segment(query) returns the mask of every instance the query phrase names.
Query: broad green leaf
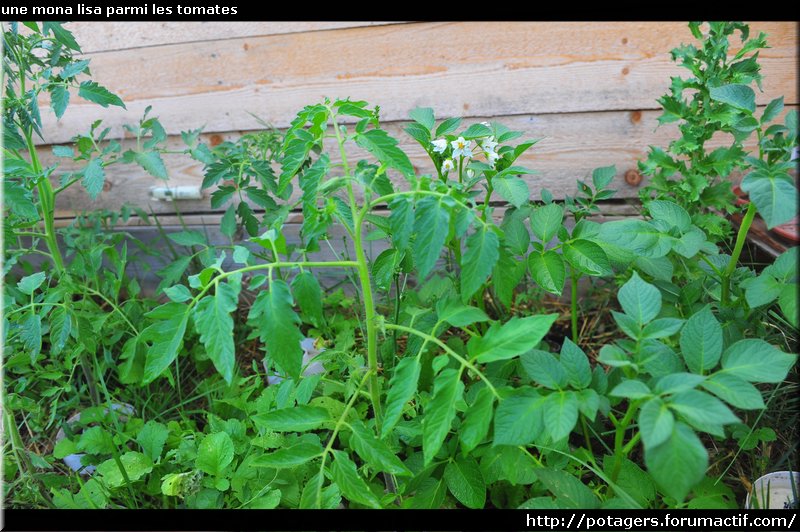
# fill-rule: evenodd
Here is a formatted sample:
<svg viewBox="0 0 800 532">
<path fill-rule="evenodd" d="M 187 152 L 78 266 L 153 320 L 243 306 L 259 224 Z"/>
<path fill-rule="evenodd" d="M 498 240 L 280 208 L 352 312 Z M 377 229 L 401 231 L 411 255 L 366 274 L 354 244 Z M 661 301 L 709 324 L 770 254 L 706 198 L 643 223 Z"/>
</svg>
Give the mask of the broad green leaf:
<svg viewBox="0 0 800 532">
<path fill-rule="evenodd" d="M 414 211 L 412 201 L 401 197 L 395 199 L 389 203 L 390 210 L 389 221 L 391 229 L 391 236 L 394 247 L 398 250 L 404 250 L 408 247 L 414 224 Z"/>
<path fill-rule="evenodd" d="M 504 445 L 526 445 L 539 436 L 543 428 L 543 404 L 546 397 L 539 394 L 532 388 L 524 388 L 516 394 L 500 401 L 495 414 L 494 435 L 493 446 Z"/>
<path fill-rule="evenodd" d="M 3 203 L 5 207 L 10 209 L 16 216 L 26 220 L 37 220 L 39 215 L 36 205 L 32 201 L 33 197 L 30 191 L 7 177 L 3 181 Z"/>
<path fill-rule="evenodd" d="M 171 301 L 178 303 L 182 303 L 193 298 L 188 288 L 181 284 L 165 288 L 164 293 L 169 297 Z"/>
<path fill-rule="evenodd" d="M 78 452 L 76 443 L 69 439 L 65 438 L 56 442 L 53 448 L 53 455 L 55 458 L 60 460 L 70 455 Z"/>
<path fill-rule="evenodd" d="M 714 316 L 710 309 L 707 307 L 688 318 L 681 332 L 680 339 L 681 352 L 687 365 L 692 372 L 700 374 L 716 366 L 722 353 L 723 338 L 721 326 Z"/>
<path fill-rule="evenodd" d="M 407 356 L 402 358 L 394 369 L 387 394 L 383 423 L 381 430 L 381 438 L 385 438 L 400 419 L 404 408 L 411 399 L 416 391 L 421 369 L 419 358 L 412 356 Z"/>
<path fill-rule="evenodd" d="M 254 415 L 253 417 L 259 424 L 270 430 L 281 432 L 304 432 L 318 428 L 323 424 L 331 420 L 331 416 L 327 410 L 317 406 L 300 405 L 292 407 L 279 409 Z"/>
<path fill-rule="evenodd" d="M 84 430 L 79 439 L 76 446 L 77 450 L 91 454 L 98 455 L 107 455 L 113 453 L 115 449 L 115 445 L 109 433 L 103 428 L 99 426 L 94 426 Z"/>
<path fill-rule="evenodd" d="M 791 283 L 784 286 L 779 297 L 779 305 L 782 312 L 788 321 L 796 328 L 800 328 L 800 319 L 798 315 L 798 309 L 797 305 L 798 301 L 798 283 Z"/>
<path fill-rule="evenodd" d="M 495 177 L 492 181 L 493 188 L 501 197 L 509 203 L 518 208 L 525 204 L 528 200 L 530 196 L 529 188 L 526 182 L 517 177 Z"/>
<path fill-rule="evenodd" d="M 490 320 L 484 311 L 476 307 L 465 305 L 457 300 L 451 299 L 446 301 L 440 311 L 437 304 L 438 320 L 449 324 L 456 327 L 465 327 L 477 322 L 484 322 Z"/>
<path fill-rule="evenodd" d="M 606 365 L 614 367 L 620 367 L 635 366 L 628 355 L 621 349 L 617 346 L 612 344 L 607 344 L 602 347 L 597 360 Z"/>
<path fill-rule="evenodd" d="M 66 87 L 62 85 L 55 85 L 50 90 L 51 106 L 57 119 L 61 119 L 64 114 L 69 103 L 69 93 Z"/>
<path fill-rule="evenodd" d="M 315 443 L 308 441 L 301 441 L 286 448 L 281 448 L 271 453 L 256 457 L 250 464 L 255 467 L 266 467 L 278 469 L 287 468 L 294 468 L 322 455 L 323 449 L 319 443 Z"/>
<path fill-rule="evenodd" d="M 324 322 L 322 296 L 322 290 L 316 277 L 310 272 L 306 270 L 297 274 L 293 280 L 291 286 L 291 291 L 295 298 L 304 316 L 306 316 L 311 324 L 318 328 L 323 326 Z"/>
<path fill-rule="evenodd" d="M 767 123 L 773 120 L 783 111 L 784 105 L 784 98 L 782 95 L 781 97 L 773 99 L 766 107 L 762 115 L 761 122 L 763 124 Z"/>
<path fill-rule="evenodd" d="M 298 327 L 301 321 L 293 309 L 294 304 L 289 287 L 283 279 L 275 279 L 270 284 L 269 291 L 260 293 L 253 304 L 248 316 L 248 320 L 257 320 L 261 340 L 266 344 L 268 356 L 279 365 L 281 369 L 294 379 L 298 379 L 302 368 L 302 362 L 303 352 L 300 344 L 303 338 Z"/>
<path fill-rule="evenodd" d="M 51 355 L 59 355 L 64 349 L 72 331 L 72 323 L 73 319 L 71 314 L 62 306 L 53 310 L 50 319 L 50 337 Z"/>
<path fill-rule="evenodd" d="M 417 268 L 420 280 L 426 278 L 436 264 L 448 233 L 450 216 L 448 209 L 443 206 L 439 198 L 427 196 L 417 202 L 415 213 L 414 231 L 416 236 L 412 247 L 414 263 Z"/>
<path fill-rule="evenodd" d="M 432 130 L 435 124 L 435 119 L 433 109 L 425 107 L 427 108 L 415 108 L 409 112 L 409 116 L 411 119 L 425 127 L 428 131 Z"/>
<path fill-rule="evenodd" d="M 678 228 L 682 232 L 687 231 L 691 225 L 691 218 L 684 208 L 670 201 L 654 200 L 647 203 L 647 207 L 653 219 L 660 220 L 666 222 L 669 226 Z"/>
<path fill-rule="evenodd" d="M 209 357 L 217 370 L 229 385 L 232 381 L 235 362 L 235 347 L 233 339 L 233 321 L 231 314 L 237 307 L 239 292 L 239 287 L 228 283 L 218 283 L 214 296 L 205 296 L 197 304 L 194 310 L 193 315 L 197 331 Z"/>
<path fill-rule="evenodd" d="M 566 370 L 555 357 L 555 356 L 547 352 L 533 349 L 525 353 L 520 356 L 520 360 L 525 371 L 530 378 L 538 384 L 552 390 L 560 390 L 566 387 L 568 378 Z"/>
<path fill-rule="evenodd" d="M 193 471 L 183 473 L 176 473 L 168 474 L 162 477 L 161 490 L 162 494 L 169 496 L 181 496 L 187 490 L 188 486 L 195 474 Z"/>
<path fill-rule="evenodd" d="M 41 316 L 37 314 L 30 314 L 22 324 L 20 332 L 20 338 L 22 341 L 25 349 L 28 353 L 31 361 L 33 364 L 41 351 L 42 345 L 42 329 Z"/>
<path fill-rule="evenodd" d="M 779 297 L 783 284 L 771 275 L 763 274 L 756 277 L 751 278 L 741 283 L 741 287 L 745 289 L 745 297 L 749 306 L 753 308 L 771 303 Z"/>
<path fill-rule="evenodd" d="M 81 83 L 79 87 L 79 96 L 87 100 L 98 104 L 103 107 L 107 107 L 110 105 L 118 106 L 126 109 L 126 107 L 122 100 L 116 95 L 110 92 L 104 87 L 93 81 L 88 81 L 88 80 Z"/>
<path fill-rule="evenodd" d="M 572 267 L 585 274 L 594 276 L 609 275 L 611 270 L 607 255 L 599 245 L 588 240 L 578 239 L 563 245 L 563 255 L 566 260 Z"/>
<path fill-rule="evenodd" d="M 647 385 L 641 381 L 637 380 L 623 380 L 610 391 L 609 395 L 616 397 L 622 397 L 630 399 L 639 399 L 648 397 L 653 394 Z"/>
<path fill-rule="evenodd" d="M 208 435 L 203 439 L 198 448 L 196 462 L 195 466 L 202 471 L 210 475 L 216 476 L 220 476 L 228 465 L 233 461 L 234 455 L 234 445 L 229 435 L 225 432 L 217 432 Z"/>
<path fill-rule="evenodd" d="M 513 318 L 504 324 L 494 323 L 483 337 L 475 337 L 467 344 L 470 357 L 480 363 L 486 363 L 499 360 L 504 360 L 512 358 L 530 350 L 540 342 L 557 318 L 557 314 L 531 316 L 523 318 Z"/>
<path fill-rule="evenodd" d="M 67 64 L 62 70 L 59 76 L 62 80 L 66 80 L 79 74 L 85 70 L 88 66 L 91 60 L 80 60 Z"/>
<path fill-rule="evenodd" d="M 679 372 L 665 375 L 657 380 L 654 389 L 655 392 L 662 395 L 669 394 L 673 394 L 692 389 L 704 381 L 706 377 L 693 373 Z"/>
<path fill-rule="evenodd" d="M 766 222 L 769 230 L 776 226 L 791 221 L 798 213 L 798 197 L 797 188 L 787 175 L 775 176 L 756 170 L 745 176 L 741 183 L 741 189 L 749 194 L 750 199 L 756 206 L 759 213 Z"/>
<path fill-rule="evenodd" d="M 167 319 L 160 319 L 141 332 L 140 341 L 151 342 L 151 347 L 147 349 L 143 380 L 144 385 L 151 382 L 159 376 L 175 359 L 181 347 L 189 316 L 189 310 L 188 306 L 176 303 L 170 303 L 161 307 L 169 305 L 171 316 Z"/>
<path fill-rule="evenodd" d="M 633 219 L 611 221 L 601 224 L 598 237 L 602 241 L 617 246 L 638 256 L 652 259 L 665 256 L 672 248 L 671 238 L 663 234 L 653 225 L 643 220 Z"/>
<path fill-rule="evenodd" d="M 429 464 L 441 447 L 449 431 L 456 412 L 456 404 L 462 397 L 464 386 L 459 378 L 460 372 L 452 368 L 447 368 L 440 372 L 435 379 L 433 395 L 425 409 L 425 414 L 422 421 L 424 464 Z"/>
<path fill-rule="evenodd" d="M 468 453 L 483 441 L 487 435 L 490 427 L 493 416 L 494 397 L 487 386 L 479 390 L 475 399 L 468 409 L 463 422 L 459 429 L 459 438 L 461 442 L 461 448 L 463 453 Z"/>
<path fill-rule="evenodd" d="M 613 180 L 616 174 L 616 165 L 612 165 L 607 167 L 600 167 L 593 170 L 592 175 L 592 182 L 596 191 L 604 190 Z"/>
<path fill-rule="evenodd" d="M 708 455 L 702 443 L 695 433 L 686 425 L 681 422 L 677 422 L 664 441 L 659 445 L 651 448 L 645 452 L 645 465 L 663 493 L 682 502 L 693 486 L 703 479 L 708 463 Z"/>
<path fill-rule="evenodd" d="M 654 319 L 659 313 L 661 309 L 662 298 L 661 294 L 657 288 L 641 279 L 637 273 L 635 271 L 631 277 L 620 289 L 618 293 L 618 300 L 625 314 L 635 319 L 639 325 L 643 325 Z"/>
<path fill-rule="evenodd" d="M 542 404 L 544 425 L 551 437 L 552 441 L 559 441 L 567 437 L 575 426 L 578 420 L 578 400 L 575 392 L 562 390 L 548 394 Z"/>
<path fill-rule="evenodd" d="M 754 386 L 741 378 L 723 373 L 719 373 L 711 376 L 702 383 L 701 386 L 721 399 L 737 408 L 749 410 L 765 408 L 761 392 Z"/>
<path fill-rule="evenodd" d="M 153 420 L 149 420 L 137 433 L 136 440 L 142 448 L 144 454 L 154 461 L 158 461 L 160 457 L 168 437 L 169 431 L 166 426 Z"/>
<path fill-rule="evenodd" d="M 499 255 L 498 249 L 499 241 L 496 233 L 484 225 L 468 237 L 466 242 L 467 248 L 462 258 L 461 265 L 461 293 L 462 301 L 468 302 L 488 278 L 497 262 Z"/>
<path fill-rule="evenodd" d="M 510 307 L 515 295 L 515 290 L 521 281 L 525 274 L 526 268 L 526 261 L 518 260 L 506 247 L 500 247 L 500 256 L 493 272 L 492 281 L 493 288 L 498 299 L 506 308 Z"/>
<path fill-rule="evenodd" d="M 669 401 L 670 408 L 679 414 L 686 422 L 697 430 L 710 433 L 720 437 L 724 437 L 723 425 L 740 421 L 723 402 L 711 395 L 701 391 L 691 389 L 679 393 L 671 397 Z"/>
<path fill-rule="evenodd" d="M 147 152 L 136 152 L 134 156 L 135 162 L 150 174 L 155 177 L 166 181 L 169 177 L 164 163 L 159 152 L 155 151 L 149 151 Z"/>
<path fill-rule="evenodd" d="M 181 231 L 179 232 L 167 234 L 167 237 L 174 242 L 183 246 L 207 246 L 208 244 L 206 237 L 201 231 Z"/>
<path fill-rule="evenodd" d="M 536 471 L 539 480 L 555 497 L 555 501 L 559 509 L 599 509 L 600 503 L 597 497 L 589 487 L 588 487 L 572 474 L 565 471 L 545 468 L 541 468 Z"/>
<path fill-rule="evenodd" d="M 142 453 L 134 452 L 126 452 L 120 456 L 120 460 L 129 480 L 135 482 L 152 471 L 153 467 L 152 461 Z M 100 464 L 97 468 L 97 472 L 102 478 L 103 482 L 107 487 L 116 488 L 125 485 L 125 479 L 120 469 L 114 459 L 110 459 Z"/>
<path fill-rule="evenodd" d="M 579 389 L 588 387 L 591 383 L 592 376 L 590 363 L 586 355 L 581 348 L 574 343 L 568 338 L 564 338 L 560 354 L 559 361 L 566 371 L 569 382 L 575 388 Z"/>
<path fill-rule="evenodd" d="M 347 499 L 353 502 L 377 509 L 381 509 L 381 503 L 377 496 L 371 491 L 369 487 L 359 475 L 355 464 L 343 451 L 333 450 L 333 461 L 331 469 L 333 480 Z"/>
<path fill-rule="evenodd" d="M 533 250 L 528 257 L 528 268 L 535 282 L 540 285 L 543 289 L 554 294 L 561 295 L 566 277 L 566 270 L 564 262 L 560 254 L 553 250 L 549 250 L 541 254 Z"/>
<path fill-rule="evenodd" d="M 403 475 L 412 476 L 412 472 L 400 461 L 395 452 L 391 450 L 385 442 L 379 439 L 359 420 L 350 424 L 352 432 L 352 436 L 350 441 L 353 448 L 366 464 L 376 471 L 381 471 L 396 475 Z"/>
<path fill-rule="evenodd" d="M 27 295 L 32 295 L 34 291 L 40 287 L 46 278 L 46 274 L 43 272 L 38 272 L 31 275 L 23 277 L 17 284 L 17 289 L 21 292 Z"/>
<path fill-rule="evenodd" d="M 654 397 L 643 404 L 640 410 L 638 418 L 639 428 L 646 451 L 652 449 L 661 444 L 668 439 L 673 431 L 675 424 L 675 419 L 667 404 L 660 397 Z"/>
<path fill-rule="evenodd" d="M 531 229 L 536 237 L 540 239 L 543 243 L 549 242 L 556 234 L 561 226 L 563 218 L 563 209 L 559 204 L 551 203 L 534 209 L 530 217 Z"/>
<path fill-rule="evenodd" d="M 482 509 L 486 501 L 486 485 L 482 474 L 477 462 L 471 457 L 467 457 L 457 456 L 454 461 L 447 462 L 444 472 L 444 478 L 449 490 L 458 501 L 468 508 L 475 509 Z"/>
<path fill-rule="evenodd" d="M 654 320 L 644 327 L 642 331 L 642 338 L 656 339 L 669 337 L 677 333 L 684 326 L 684 320 L 677 318 L 659 318 Z"/>
<path fill-rule="evenodd" d="M 710 97 L 714 100 L 728 104 L 740 110 L 747 111 L 751 114 L 755 112 L 755 94 L 752 88 L 743 84 L 730 84 L 717 87 L 710 88 Z"/>
<path fill-rule="evenodd" d="M 731 375 L 752 382 L 778 383 L 785 379 L 789 371 L 796 361 L 798 355 L 792 354 L 786 354 L 763 340 L 757 339 L 744 339 L 735 343 L 725 350 L 722 356 L 722 369 L 717 373 Z"/>
<path fill-rule="evenodd" d="M 358 145 L 368 151 L 377 158 L 380 162 L 401 172 L 404 176 L 409 177 L 414 174 L 414 169 L 410 161 L 404 151 L 397 147 L 398 141 L 389 135 L 386 131 L 378 129 L 373 129 L 364 132 L 356 134 L 355 139 Z"/>
<path fill-rule="evenodd" d="M 102 190 L 105 179 L 105 172 L 102 163 L 100 159 L 92 159 L 85 168 L 83 174 L 82 183 L 86 189 L 92 200 L 95 200 Z"/>
<path fill-rule="evenodd" d="M 462 120 L 460 117 L 453 117 L 445 120 L 437 127 L 435 136 L 438 137 L 449 134 L 458 129 Z"/>
</svg>

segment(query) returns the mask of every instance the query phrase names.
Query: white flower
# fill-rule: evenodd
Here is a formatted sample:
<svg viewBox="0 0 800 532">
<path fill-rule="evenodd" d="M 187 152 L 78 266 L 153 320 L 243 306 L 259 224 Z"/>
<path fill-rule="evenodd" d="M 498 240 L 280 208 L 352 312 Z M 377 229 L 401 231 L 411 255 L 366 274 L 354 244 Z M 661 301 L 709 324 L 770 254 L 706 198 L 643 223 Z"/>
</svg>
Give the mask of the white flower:
<svg viewBox="0 0 800 532">
<path fill-rule="evenodd" d="M 479 124 L 486 126 L 487 127 L 491 127 L 491 125 L 488 121 L 484 121 Z"/>
<path fill-rule="evenodd" d="M 433 151 L 437 153 L 443 153 L 445 150 L 447 146 L 447 140 L 442 138 L 443 139 L 438 139 L 431 142 L 433 146 Z"/>
<path fill-rule="evenodd" d="M 453 157 L 462 156 L 466 158 L 472 158 L 472 151 L 470 146 L 470 142 L 465 140 L 463 137 L 459 137 L 459 138 L 451 142 L 453 149 Z"/>
<path fill-rule="evenodd" d="M 493 166 L 497 163 L 495 162 L 500 158 L 499 154 L 493 151 L 484 151 L 484 155 L 489 163 Z"/>
<path fill-rule="evenodd" d="M 495 140 L 495 136 L 491 136 L 483 140 L 481 144 L 482 148 L 486 151 L 495 151 L 498 144 Z"/>
<path fill-rule="evenodd" d="M 453 170 L 455 166 L 453 160 L 451 159 L 446 159 L 443 163 L 441 169 L 442 174 L 446 174 L 451 170 Z"/>
</svg>

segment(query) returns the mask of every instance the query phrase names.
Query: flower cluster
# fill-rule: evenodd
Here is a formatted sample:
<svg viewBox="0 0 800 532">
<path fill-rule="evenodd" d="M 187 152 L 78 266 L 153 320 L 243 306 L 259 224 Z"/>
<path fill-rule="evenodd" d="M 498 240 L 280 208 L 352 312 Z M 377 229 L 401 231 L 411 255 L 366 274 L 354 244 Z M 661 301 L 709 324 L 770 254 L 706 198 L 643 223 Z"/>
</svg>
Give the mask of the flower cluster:
<svg viewBox="0 0 800 532">
<path fill-rule="evenodd" d="M 441 173 L 445 175 L 455 168 L 454 158 L 460 157 L 467 159 L 473 158 L 473 144 L 471 140 L 466 140 L 460 136 L 449 143 L 452 150 L 450 156 L 443 161 L 441 168 Z M 484 139 L 478 139 L 476 142 L 478 147 L 481 151 L 489 164 L 494 167 L 500 156 L 497 152 L 498 142 L 496 142 L 494 135 Z M 431 141 L 432 148 L 432 152 L 444 155 L 448 148 L 448 141 L 444 137 Z M 489 126 L 489 124 L 484 122 L 483 125 Z"/>
</svg>

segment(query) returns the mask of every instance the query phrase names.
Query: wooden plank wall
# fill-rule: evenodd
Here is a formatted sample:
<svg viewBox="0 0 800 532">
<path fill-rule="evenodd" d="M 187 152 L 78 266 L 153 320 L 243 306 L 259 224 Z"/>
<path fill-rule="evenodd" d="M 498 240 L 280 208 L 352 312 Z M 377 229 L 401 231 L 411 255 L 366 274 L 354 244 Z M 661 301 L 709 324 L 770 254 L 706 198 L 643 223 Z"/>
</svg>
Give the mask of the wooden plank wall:
<svg viewBox="0 0 800 532">
<path fill-rule="evenodd" d="M 617 164 L 619 197 L 636 197 L 637 190 L 621 179 L 646 153 L 648 145 L 666 145 L 676 132 L 674 127 L 657 128 L 657 98 L 666 91 L 671 76 L 684 74 L 670 59 L 669 50 L 692 39 L 685 23 L 661 22 L 453 22 L 276 22 L 208 23 L 150 22 L 82 22 L 70 24 L 91 63 L 94 78 L 124 98 L 128 109 L 105 109 L 73 98 L 73 105 L 58 123 L 50 110 L 43 113 L 48 144 L 66 143 L 75 134 L 86 131 L 92 121 L 101 117 L 115 136 L 123 137 L 122 124 L 135 122 L 148 104 L 160 118 L 177 149 L 180 131 L 205 126 L 207 140 L 230 138 L 259 127 L 250 112 L 276 126 L 285 128 L 298 109 L 325 96 L 364 99 L 381 106 L 381 116 L 388 129 L 399 138 L 420 172 L 431 171 L 421 149 L 401 131 L 409 110 L 418 106 L 433 106 L 438 117 L 464 116 L 467 121 L 498 120 L 535 138 L 545 138 L 521 162 L 542 172 L 528 178 L 535 195 L 544 186 L 558 197 L 575 192 L 575 179 L 586 177 L 593 167 Z M 174 205 L 149 199 L 149 188 L 159 182 L 134 166 L 119 166 L 109 174 L 107 188 L 93 203 L 78 186 L 58 198 L 57 212 L 64 224 L 78 211 L 95 208 L 117 209 L 123 203 L 134 203 L 167 216 L 174 213 Z M 760 53 L 766 83 L 757 100 L 760 106 L 783 94 L 789 107 L 798 105 L 797 72 L 798 25 L 790 22 L 752 22 L 751 32 L 766 31 L 771 48 Z M 165 157 L 173 184 L 200 184 L 203 168 L 187 158 L 172 155 Z M 206 200 L 179 204 L 182 213 L 212 212 Z M 52 163 L 49 144 L 40 145 L 46 163 Z"/>
</svg>

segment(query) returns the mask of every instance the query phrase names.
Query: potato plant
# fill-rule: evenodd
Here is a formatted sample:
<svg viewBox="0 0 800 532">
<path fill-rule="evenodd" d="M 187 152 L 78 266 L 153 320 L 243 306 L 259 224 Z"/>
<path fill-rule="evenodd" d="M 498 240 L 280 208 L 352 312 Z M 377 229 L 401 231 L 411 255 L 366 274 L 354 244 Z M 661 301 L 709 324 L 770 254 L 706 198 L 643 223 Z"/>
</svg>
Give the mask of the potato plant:
<svg viewBox="0 0 800 532">
<path fill-rule="evenodd" d="M 794 211 L 784 190 L 797 137 L 796 115 L 788 114 L 783 125 L 764 126 L 780 112 L 778 99 L 755 119 L 754 93 L 747 85 L 759 72 L 755 58 L 746 63 L 750 77 L 709 77 L 689 110 L 709 106 L 759 137 L 758 154 L 746 155 L 738 136 L 726 168 L 751 168 L 742 185 L 753 197 L 730 254 L 710 220 L 713 209 L 734 210 L 726 196 L 693 211 L 684 186 L 652 150 L 648 163 L 657 197 L 643 197 L 644 217 L 599 223 L 591 218 L 613 193 L 614 167 L 597 168 L 563 204 L 543 189 L 535 202 L 518 157 L 537 144 L 499 123 L 462 124 L 461 118 L 438 119 L 431 108 L 413 109 L 405 131 L 429 156 L 432 173 L 420 173 L 381 123 L 379 108 L 362 101 L 326 99 L 301 109 L 285 132 L 261 131 L 212 147 L 202 144 L 200 130 L 184 132 L 185 155 L 201 162 L 212 208 L 226 207 L 219 228 L 230 244 L 216 245 L 201 231 L 160 232 L 171 255 L 159 270 L 155 296 L 147 296 L 127 270 L 152 249 L 117 228 L 131 213 L 94 213 L 57 232 L 53 217 L 58 193 L 79 181 L 96 197 L 110 164 L 134 164 L 163 179 L 164 127 L 147 113 L 130 131 L 136 148 L 124 149 L 95 123 L 70 146 L 54 147 L 55 156 L 71 159 L 82 170 L 59 173 L 59 167 L 42 168 L 33 137 L 41 132 L 37 95 L 47 90 L 57 117 L 63 116 L 72 90 L 101 105 L 124 105 L 117 97 L 88 79 L 88 59 L 72 59 L 79 46 L 61 24 L 5 27 L 4 103 L 4 424 L 8 433 L 4 496 L 8 506 L 76 508 L 638 508 L 735 507 L 734 493 L 710 463 L 715 446 L 738 445 L 748 411 L 764 411 L 797 359 L 767 335 L 768 320 L 777 318 L 796 330 L 797 249 L 790 249 L 760 273 L 740 262 L 745 237 L 757 211 L 772 225 Z M 579 333 L 589 302 L 578 311 L 581 278 L 614 287 L 614 309 L 603 313 L 614 334 L 594 354 Z M 544 298 L 529 310 L 517 305 L 525 289 L 563 296 L 569 280 L 569 336 L 555 333 L 559 316 Z M 722 170 L 701 171 L 702 142 L 680 171 L 699 198 Z M 728 35 L 747 26 L 712 26 L 714 62 L 725 64 Z M 288 218 L 297 211 L 303 214 L 296 237 Z M 346 280 L 343 288 L 325 286 L 332 277 Z"/>
</svg>

